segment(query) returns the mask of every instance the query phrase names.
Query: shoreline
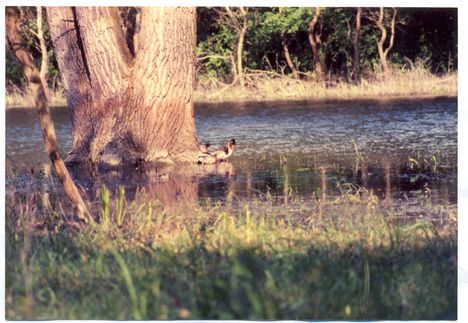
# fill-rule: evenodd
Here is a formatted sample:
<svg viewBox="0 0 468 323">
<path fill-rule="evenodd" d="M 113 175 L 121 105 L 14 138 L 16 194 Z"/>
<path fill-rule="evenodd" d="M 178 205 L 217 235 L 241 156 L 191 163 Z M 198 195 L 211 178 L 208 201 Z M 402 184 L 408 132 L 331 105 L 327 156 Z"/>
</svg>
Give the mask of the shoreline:
<svg viewBox="0 0 468 323">
<path fill-rule="evenodd" d="M 399 72 L 385 79 L 378 79 L 371 81 L 363 79 L 359 84 L 340 82 L 331 85 L 310 80 L 298 80 L 287 77 L 271 78 L 251 78 L 249 83 L 244 87 L 226 84 L 213 86 L 211 80 L 199 79 L 197 86 L 193 93 L 194 104 L 231 104 L 240 103 L 244 104 L 266 102 L 298 102 L 311 103 L 356 102 L 382 102 L 397 101 L 447 99 L 456 99 L 458 95 L 458 73 L 448 75 L 436 76 L 416 71 L 413 72 Z M 27 95 L 15 93 L 5 95 L 5 105 L 7 109 L 16 108 L 33 108 L 33 103 Z M 66 99 L 61 91 L 54 92 L 50 91 L 50 107 L 67 106 Z"/>
<path fill-rule="evenodd" d="M 446 95 L 414 95 L 408 96 L 400 95 L 381 97 L 374 97 L 338 98 L 334 97 L 324 98 L 302 97 L 286 99 L 277 98 L 267 99 L 263 98 L 259 99 L 239 100 L 226 100 L 222 101 L 198 100 L 193 103 L 196 105 L 208 105 L 243 104 L 247 105 L 254 104 L 264 104 L 285 103 L 292 104 L 290 103 L 299 104 L 324 104 L 345 103 L 349 102 L 369 104 L 374 103 L 380 104 L 403 101 L 405 102 L 414 101 L 458 101 L 458 94 L 448 94 Z M 5 104 L 6 109 L 34 109 L 33 105 L 11 104 Z M 67 106 L 65 99 L 63 103 L 50 104 L 50 108 L 66 108 Z"/>
</svg>

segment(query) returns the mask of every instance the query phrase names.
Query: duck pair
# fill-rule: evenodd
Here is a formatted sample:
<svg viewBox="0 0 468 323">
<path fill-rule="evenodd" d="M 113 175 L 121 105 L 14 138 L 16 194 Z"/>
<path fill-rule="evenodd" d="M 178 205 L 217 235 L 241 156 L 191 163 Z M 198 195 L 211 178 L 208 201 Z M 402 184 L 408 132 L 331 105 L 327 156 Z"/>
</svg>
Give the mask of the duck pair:
<svg viewBox="0 0 468 323">
<path fill-rule="evenodd" d="M 235 147 L 236 142 L 235 139 L 231 139 L 228 143 L 228 144 L 213 152 L 209 152 L 208 149 L 210 145 L 209 143 L 199 145 L 199 150 L 203 153 L 208 154 L 216 158 L 216 162 L 218 162 L 222 161 L 226 162 L 228 158 L 232 155 Z"/>
</svg>

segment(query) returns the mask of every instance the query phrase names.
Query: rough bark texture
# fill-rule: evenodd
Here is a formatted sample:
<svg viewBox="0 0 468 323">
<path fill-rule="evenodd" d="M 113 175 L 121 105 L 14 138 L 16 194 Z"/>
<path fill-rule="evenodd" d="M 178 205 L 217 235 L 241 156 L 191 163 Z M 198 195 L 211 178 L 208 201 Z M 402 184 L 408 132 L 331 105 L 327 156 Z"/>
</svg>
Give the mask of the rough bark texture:
<svg viewBox="0 0 468 323">
<path fill-rule="evenodd" d="M 312 48 L 313 53 L 314 65 L 316 75 L 319 80 L 323 79 L 323 71 L 322 64 L 320 56 L 320 50 L 321 40 L 320 33 L 316 33 L 316 25 L 318 21 L 320 14 L 320 8 L 316 7 L 314 16 L 310 22 L 308 28 L 308 36 L 309 42 Z"/>
<path fill-rule="evenodd" d="M 66 193 L 71 202 L 77 216 L 86 222 L 93 221 L 58 151 L 54 125 L 50 113 L 48 103 L 47 86 L 45 77 L 47 64 L 47 53 L 43 39 L 40 39 L 42 52 L 42 66 L 41 73 L 30 54 L 24 46 L 22 37 L 20 31 L 18 13 L 16 8 L 6 7 L 6 25 L 7 41 L 10 48 L 21 65 L 23 70 L 23 73 L 28 84 L 28 88 L 34 101 L 39 118 L 45 145 L 45 149 L 63 186 Z M 38 18 L 38 35 L 42 36 L 42 18 Z M 38 9 L 38 17 L 42 15 L 40 6 Z"/>
<path fill-rule="evenodd" d="M 120 19 L 118 9 L 114 7 L 49 7 L 47 11 L 51 35 L 67 98 L 73 125 L 73 146 L 68 158 L 68 162 L 80 162 L 87 160 L 94 164 L 118 167 L 146 162 L 153 163 L 196 162 L 199 154 L 196 141 L 193 104 L 193 93 L 196 33 L 194 8 L 163 8 L 149 7 L 141 8 L 141 16 L 137 20 L 134 54 L 129 50 Z"/>
<path fill-rule="evenodd" d="M 357 7 L 356 19 L 356 23 L 354 35 L 353 40 L 353 58 L 352 73 L 352 77 L 355 82 L 358 82 L 360 78 L 360 74 L 359 57 L 360 53 L 359 52 L 359 40 L 361 25 L 361 21 L 362 9 L 360 6 L 358 9 Z"/>
</svg>

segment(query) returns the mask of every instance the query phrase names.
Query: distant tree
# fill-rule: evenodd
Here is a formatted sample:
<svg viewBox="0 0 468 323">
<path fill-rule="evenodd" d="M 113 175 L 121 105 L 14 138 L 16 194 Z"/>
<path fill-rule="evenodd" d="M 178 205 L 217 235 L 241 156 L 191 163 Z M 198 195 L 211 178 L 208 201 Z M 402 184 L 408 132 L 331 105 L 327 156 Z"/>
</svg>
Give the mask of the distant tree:
<svg viewBox="0 0 468 323">
<path fill-rule="evenodd" d="M 298 32 L 302 29 L 304 22 L 304 10 L 301 8 L 273 8 L 264 12 L 261 28 L 271 35 L 272 42 L 280 43 L 286 63 L 293 75 L 293 78 L 299 78 L 299 72 L 292 54 L 290 50 L 290 46 L 291 40 L 295 40 Z"/>
<path fill-rule="evenodd" d="M 243 7 L 234 8 L 226 7 L 222 9 L 216 9 L 219 15 L 219 20 L 227 26 L 235 31 L 236 33 L 237 42 L 235 46 L 235 54 L 233 53 L 230 54 L 230 58 L 232 63 L 232 70 L 234 78 L 233 82 L 239 81 L 241 86 L 244 87 L 245 85 L 244 70 L 243 60 L 245 37 L 247 32 L 248 26 L 248 16 L 249 8 Z"/>
<path fill-rule="evenodd" d="M 126 35 L 130 28 L 122 28 L 121 12 L 115 7 L 48 7 L 47 12 L 52 40 L 71 116 L 73 137 L 72 150 L 67 158 L 67 162 L 86 162 L 118 167 L 142 163 L 183 162 L 197 162 L 198 154 L 192 97 L 195 71 L 195 46 L 196 36 L 194 8 L 169 8 L 145 7 L 135 10 L 133 35 Z"/>
<path fill-rule="evenodd" d="M 308 38 L 313 52 L 314 68 L 316 76 L 319 80 L 323 79 L 324 71 L 323 65 L 321 59 L 321 53 L 320 53 L 322 41 L 321 38 L 322 34 L 321 33 L 321 28 L 317 28 L 317 24 L 320 16 L 321 10 L 319 7 L 315 7 L 315 12 L 312 18 L 309 23 L 308 28 Z"/>
<path fill-rule="evenodd" d="M 356 11 L 355 24 L 355 26 L 353 38 L 353 57 L 352 74 L 352 78 L 355 82 L 359 81 L 360 77 L 359 51 L 359 37 L 361 28 L 361 24 L 362 8 L 358 7 Z"/>
<path fill-rule="evenodd" d="M 389 75 L 391 72 L 388 62 L 388 55 L 390 51 L 394 46 L 395 32 L 396 21 L 397 13 L 397 9 L 395 8 L 392 9 L 392 15 L 389 21 L 388 16 L 388 10 L 382 7 L 377 11 L 373 10 L 369 10 L 367 14 L 367 18 L 372 21 L 373 21 L 380 31 L 380 38 L 377 42 L 377 47 L 381 65 L 384 75 Z M 387 28 L 390 28 L 390 36 L 388 44 L 386 46 L 387 37 L 388 33 Z"/>
</svg>

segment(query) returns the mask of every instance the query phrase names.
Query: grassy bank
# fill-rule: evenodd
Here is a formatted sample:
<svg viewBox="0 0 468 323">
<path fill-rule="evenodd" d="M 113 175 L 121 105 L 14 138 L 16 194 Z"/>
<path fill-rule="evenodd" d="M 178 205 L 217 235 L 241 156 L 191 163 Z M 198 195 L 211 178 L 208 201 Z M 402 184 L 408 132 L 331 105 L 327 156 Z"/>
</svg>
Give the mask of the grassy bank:
<svg viewBox="0 0 468 323">
<path fill-rule="evenodd" d="M 433 206 L 425 196 L 421 196 L 420 209 L 425 219 L 404 220 L 409 214 L 397 214 L 381 205 L 375 195 L 362 189 L 345 192 L 340 196 L 326 201 L 316 199 L 313 207 L 300 206 L 295 211 L 275 207 L 268 198 L 247 203 L 239 201 L 232 205 L 181 205 L 168 209 L 155 200 L 148 200 L 144 193 L 138 193 L 133 201 L 126 200 L 122 191 L 113 198 L 103 189 L 101 199 L 92 208 L 101 218 L 101 223 L 80 228 L 63 221 L 67 212 L 59 201 L 45 203 L 46 196 L 9 194 L 6 203 L 6 319 L 225 319 L 359 319 L 455 319 L 457 307 L 457 254 L 456 207 Z"/>
<path fill-rule="evenodd" d="M 274 100 L 311 100 L 315 101 L 340 100 L 415 98 L 422 98 L 442 96 L 457 96 L 457 73 L 438 77 L 423 68 L 416 68 L 410 71 L 396 70 L 391 75 L 385 78 L 378 75 L 363 80 L 358 84 L 343 82 L 320 82 L 293 79 L 264 73 L 247 73 L 247 87 L 243 88 L 238 85 L 230 86 L 223 85 L 218 82 L 209 79 L 200 81 L 194 98 L 198 102 Z"/>
<path fill-rule="evenodd" d="M 457 96 L 457 73 L 437 77 L 424 68 L 415 68 L 409 71 L 395 70 L 392 75 L 386 78 L 377 75 L 367 79 L 363 79 L 359 84 L 355 84 L 344 82 L 319 82 L 303 80 L 295 80 L 285 76 L 264 72 L 258 73 L 253 71 L 246 74 L 246 87 L 242 87 L 238 84 L 232 85 L 227 85 L 215 79 L 203 77 L 199 80 L 194 94 L 195 102 L 201 103 L 206 102 L 246 101 L 309 100 L 319 101 L 326 100 L 388 99 L 405 98 L 425 98 L 443 96 Z M 7 107 L 32 107 L 30 99 L 20 94 L 8 94 L 6 98 Z M 51 106 L 62 106 L 67 105 L 62 93 L 53 93 L 51 97 Z"/>
</svg>

